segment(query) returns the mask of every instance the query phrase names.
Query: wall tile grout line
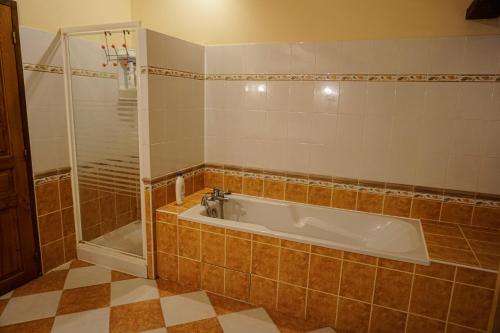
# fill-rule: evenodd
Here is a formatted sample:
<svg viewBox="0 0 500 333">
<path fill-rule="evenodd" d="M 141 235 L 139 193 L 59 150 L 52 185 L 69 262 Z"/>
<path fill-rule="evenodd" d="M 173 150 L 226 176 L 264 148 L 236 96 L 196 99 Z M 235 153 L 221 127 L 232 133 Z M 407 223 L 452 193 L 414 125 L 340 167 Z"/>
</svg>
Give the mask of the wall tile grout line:
<svg viewBox="0 0 500 333">
<path fill-rule="evenodd" d="M 412 268 L 411 277 L 411 282 L 409 294 L 408 303 L 406 307 L 407 313 L 407 315 L 405 325 L 405 329 L 404 331 L 406 332 L 408 328 L 410 317 L 410 310 L 412 299 L 413 290 L 416 274 L 416 266 L 415 264 Z"/>
<path fill-rule="evenodd" d="M 456 282 L 456 278 L 458 270 L 458 269 L 455 268 L 455 269 L 452 286 L 451 290 L 450 299 L 448 305 L 447 313 L 446 318 L 446 326 L 445 333 L 449 332 L 448 331 L 449 325 L 449 318 L 450 316 L 453 299 L 455 297 L 454 293 Z"/>
<path fill-rule="evenodd" d="M 374 298 L 376 286 L 377 279 L 378 273 L 378 264 L 379 258 L 376 259 L 376 264 L 377 268 L 375 269 L 375 273 L 373 283 L 373 289 L 371 295 L 370 302 L 370 311 L 368 325 L 368 331 L 372 330 L 371 329 L 372 320 L 374 304 Z"/>
</svg>

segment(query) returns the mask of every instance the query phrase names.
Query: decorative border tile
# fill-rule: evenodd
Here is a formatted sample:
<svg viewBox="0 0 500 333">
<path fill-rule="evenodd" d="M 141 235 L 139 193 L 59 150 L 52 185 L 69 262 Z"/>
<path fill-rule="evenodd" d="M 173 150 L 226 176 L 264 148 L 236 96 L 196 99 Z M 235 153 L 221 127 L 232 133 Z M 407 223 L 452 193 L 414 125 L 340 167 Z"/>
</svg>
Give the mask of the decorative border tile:
<svg viewBox="0 0 500 333">
<path fill-rule="evenodd" d="M 152 66 L 143 66 L 141 69 L 141 74 L 147 74 L 174 77 L 199 80 L 232 81 L 363 81 L 386 82 L 500 82 L 500 74 L 205 74 Z M 23 66 L 24 70 L 59 74 L 63 74 L 63 68 L 60 66 L 56 66 L 41 64 L 33 64 L 25 63 Z M 113 73 L 81 69 L 73 69 L 72 74 L 78 76 L 94 77 L 99 78 L 117 79 L 117 74 Z"/>
<path fill-rule="evenodd" d="M 42 177 L 38 178 L 35 177 L 34 182 L 35 186 L 50 182 L 56 181 L 60 181 L 62 180 L 71 178 L 71 173 L 70 171 L 66 171 L 66 172 L 58 174 L 47 176 Z"/>
<path fill-rule="evenodd" d="M 29 71 L 41 72 L 59 74 L 63 74 L 63 68 L 60 66 L 55 66 L 40 64 L 34 64 L 24 63 L 23 65 L 23 69 Z"/>
<path fill-rule="evenodd" d="M 387 82 L 500 82 L 500 74 L 487 74 L 483 75 L 475 74 L 389 74 L 208 74 L 204 76 L 206 80 L 246 81 L 364 81 Z"/>
<path fill-rule="evenodd" d="M 142 66 L 141 69 L 141 74 L 147 74 L 165 76 L 183 78 L 199 80 L 205 80 L 205 74 L 191 72 L 179 70 L 165 68 L 150 66 Z"/>
<path fill-rule="evenodd" d="M 143 66 L 141 69 L 141 74 L 146 74 L 166 76 L 200 80 L 231 81 L 363 81 L 386 82 L 500 82 L 500 74 L 270 74 L 266 73 L 258 74 L 205 74 L 152 66 Z"/>
<path fill-rule="evenodd" d="M 401 196 L 421 199 L 434 200 L 442 202 L 474 205 L 486 207 L 496 207 L 500 208 L 500 200 L 487 200 L 474 198 L 475 193 L 467 193 L 469 197 L 461 196 L 455 196 L 417 191 L 400 190 L 391 188 L 391 183 L 384 183 L 379 186 L 359 185 L 360 182 L 367 183 L 363 181 L 354 179 L 346 179 L 345 183 L 337 180 L 332 181 L 313 179 L 318 177 L 305 176 L 297 177 L 292 174 L 284 172 L 280 173 L 264 170 L 257 172 L 253 172 L 240 167 L 241 171 L 232 169 L 227 170 L 222 166 L 215 166 L 211 165 L 210 167 L 204 167 L 202 171 L 206 172 L 222 174 L 229 176 L 236 176 L 278 181 L 313 186 L 318 186 L 335 189 L 343 189 L 352 191 L 365 192 L 376 194 L 385 195 Z M 444 193 L 443 189 L 429 189 L 438 192 Z M 325 178 L 333 178 L 328 176 L 319 176 Z"/>
<path fill-rule="evenodd" d="M 25 63 L 23 65 L 23 69 L 29 71 L 42 72 L 47 73 L 60 74 L 64 74 L 63 67 L 59 66 L 55 66 L 42 64 L 33 64 Z M 72 69 L 72 75 L 79 76 L 99 78 L 113 79 L 117 79 L 118 75 L 116 73 L 112 73 L 100 71 L 96 71 L 83 69 Z"/>
<path fill-rule="evenodd" d="M 89 77 L 99 78 L 112 79 L 117 79 L 118 75 L 115 73 L 106 72 L 89 70 L 83 69 L 72 69 L 72 75 L 78 76 Z"/>
</svg>

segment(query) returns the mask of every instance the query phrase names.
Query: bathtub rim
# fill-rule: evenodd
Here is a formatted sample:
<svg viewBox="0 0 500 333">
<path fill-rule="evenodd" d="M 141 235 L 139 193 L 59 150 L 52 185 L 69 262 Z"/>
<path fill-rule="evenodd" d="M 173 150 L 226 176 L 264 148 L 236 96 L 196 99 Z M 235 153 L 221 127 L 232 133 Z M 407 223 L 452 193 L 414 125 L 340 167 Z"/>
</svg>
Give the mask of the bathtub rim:
<svg viewBox="0 0 500 333">
<path fill-rule="evenodd" d="M 340 245 L 334 241 L 335 247 L 330 244 L 333 242 L 324 241 L 310 237 L 277 231 L 256 224 L 231 220 L 226 220 L 200 215 L 206 208 L 198 204 L 177 215 L 179 219 L 187 220 L 189 221 L 243 232 L 252 233 L 264 236 L 276 238 L 333 249 L 393 260 L 422 265 L 429 266 L 431 262 L 422 226 L 421 220 L 413 218 L 399 217 L 375 213 L 357 211 L 339 208 L 322 206 L 268 198 L 260 198 L 242 194 L 232 194 L 228 197 L 242 197 L 243 199 L 255 201 L 268 201 L 282 204 L 303 206 L 321 209 L 332 209 L 346 212 L 366 215 L 392 217 L 396 219 L 409 220 L 417 224 L 425 257 L 421 258 L 410 258 L 404 255 L 398 256 L 387 252 L 381 251 L 377 253 L 356 247 L 352 247 L 348 245 Z"/>
</svg>

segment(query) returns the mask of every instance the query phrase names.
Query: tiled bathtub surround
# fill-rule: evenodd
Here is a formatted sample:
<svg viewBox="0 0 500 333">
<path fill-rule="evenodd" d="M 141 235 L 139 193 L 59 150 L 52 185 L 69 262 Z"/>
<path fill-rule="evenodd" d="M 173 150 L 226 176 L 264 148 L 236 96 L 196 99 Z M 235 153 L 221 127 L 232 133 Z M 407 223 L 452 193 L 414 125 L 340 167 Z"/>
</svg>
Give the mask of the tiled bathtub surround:
<svg viewBox="0 0 500 333">
<path fill-rule="evenodd" d="M 500 229 L 500 197 L 493 195 L 433 188 L 387 183 L 367 181 L 355 179 L 303 174 L 242 167 L 207 164 L 204 170 L 205 174 L 205 186 L 210 187 L 218 186 L 234 192 L 277 199 L 293 201 L 347 209 L 355 209 L 375 213 L 381 213 L 398 216 L 420 218 L 452 223 L 471 224 L 488 228 Z"/>
<path fill-rule="evenodd" d="M 152 224 L 156 222 L 156 209 L 170 203 L 175 202 L 175 182 L 176 172 L 174 172 L 162 177 L 158 177 L 153 180 L 145 179 L 143 181 L 146 185 L 145 195 L 146 219 L 147 249 L 148 271 L 148 278 L 154 278 L 157 276 L 156 271 L 156 245 L 155 247 L 156 234 Z M 182 172 L 185 182 L 185 194 L 189 195 L 204 188 L 204 164 L 176 171 Z"/>
<path fill-rule="evenodd" d="M 206 47 L 206 129 L 205 162 L 245 166 L 376 181 L 499 194 L 500 188 L 498 137 L 500 114 L 500 86 L 497 81 L 500 70 L 500 36 L 368 41 L 350 41 L 326 43 L 262 44 L 213 46 Z M 466 82 L 476 76 L 475 82 Z M 478 74 L 485 74 L 483 81 Z"/>
<path fill-rule="evenodd" d="M 497 197 L 485 197 L 472 193 L 459 193 L 436 189 L 422 188 L 393 184 L 376 183 L 349 179 L 339 179 L 323 176 L 273 172 L 264 170 L 246 169 L 240 167 L 208 165 L 205 169 L 205 186 L 211 188 L 217 186 L 236 193 L 324 206 L 395 216 L 416 218 L 425 221 L 426 228 L 433 234 L 426 239 L 430 245 L 429 250 L 437 259 L 496 270 L 500 263 L 499 247 L 500 241 L 500 202 Z"/>
<path fill-rule="evenodd" d="M 42 270 L 45 274 L 52 269 L 64 263 L 76 258 L 76 239 L 70 174 L 68 169 L 61 169 L 53 172 L 35 176 L 35 193 L 37 212 L 37 217 L 41 252 Z"/>
<path fill-rule="evenodd" d="M 281 312 L 287 315 L 332 325 L 340 332 L 439 332 L 472 331 L 485 332 L 490 328 L 495 307 L 495 291 L 498 273 L 434 262 L 429 267 L 351 253 L 220 228 L 178 219 L 178 213 L 199 202 L 202 191 L 188 197 L 184 206 L 169 205 L 157 210 L 156 235 L 159 277 Z"/>
<path fill-rule="evenodd" d="M 47 73 L 63 74 L 63 67 L 59 66 L 54 66 L 42 64 L 33 64 L 23 63 L 23 70 L 29 71 Z M 99 78 L 116 79 L 118 78 L 116 73 L 111 73 L 102 71 L 98 71 L 82 69 L 72 69 L 72 75 L 79 76 L 83 76 Z"/>
</svg>

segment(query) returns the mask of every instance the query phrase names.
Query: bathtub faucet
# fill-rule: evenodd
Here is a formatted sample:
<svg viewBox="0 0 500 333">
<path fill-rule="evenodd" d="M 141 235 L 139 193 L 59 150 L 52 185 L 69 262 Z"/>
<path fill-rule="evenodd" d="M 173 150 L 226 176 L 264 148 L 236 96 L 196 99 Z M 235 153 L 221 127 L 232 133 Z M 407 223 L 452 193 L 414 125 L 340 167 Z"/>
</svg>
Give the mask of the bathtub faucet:
<svg viewBox="0 0 500 333">
<path fill-rule="evenodd" d="M 212 192 L 208 192 L 204 194 L 201 201 L 201 205 L 205 206 L 207 215 L 211 217 L 224 219 L 224 203 L 230 200 L 224 195 L 230 195 L 232 192 L 226 192 L 221 189 L 217 187 L 213 187 Z M 218 202 L 219 206 L 220 216 L 215 208 L 210 206 L 210 202 Z"/>
</svg>

